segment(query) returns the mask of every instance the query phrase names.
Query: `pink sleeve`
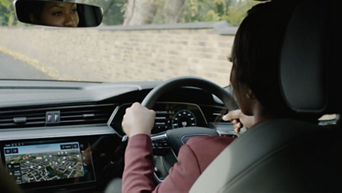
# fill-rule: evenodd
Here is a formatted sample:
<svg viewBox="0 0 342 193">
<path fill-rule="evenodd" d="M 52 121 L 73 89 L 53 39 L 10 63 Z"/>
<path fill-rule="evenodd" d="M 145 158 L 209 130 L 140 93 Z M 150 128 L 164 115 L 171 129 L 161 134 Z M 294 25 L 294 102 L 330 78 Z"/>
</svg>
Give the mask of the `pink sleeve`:
<svg viewBox="0 0 342 193">
<path fill-rule="evenodd" d="M 129 140 L 125 154 L 125 166 L 123 175 L 122 190 L 123 193 L 142 193 L 155 192 L 153 193 L 162 192 L 178 192 L 176 193 L 188 192 L 193 184 L 200 174 L 199 164 L 194 153 L 187 144 L 183 145 L 178 154 L 178 162 L 170 169 L 168 177 L 160 184 L 155 188 L 153 177 L 153 157 L 151 140 L 149 136 L 141 134 L 142 135 L 136 135 L 129 139 Z"/>
<path fill-rule="evenodd" d="M 166 192 L 188 193 L 193 184 L 201 174 L 198 161 L 194 153 L 191 148 L 188 144 L 184 144 L 180 149 L 178 156 L 178 162 L 169 170 L 169 174 L 162 183 L 159 184 L 155 190 L 155 192 L 168 193 Z"/>
<path fill-rule="evenodd" d="M 149 136 L 144 134 L 139 134 L 130 138 L 127 145 L 125 153 L 125 164 L 122 181 L 122 193 L 130 193 L 151 192 L 154 190 L 155 186 L 153 180 L 153 159 L 152 144 L 151 140 Z"/>
</svg>

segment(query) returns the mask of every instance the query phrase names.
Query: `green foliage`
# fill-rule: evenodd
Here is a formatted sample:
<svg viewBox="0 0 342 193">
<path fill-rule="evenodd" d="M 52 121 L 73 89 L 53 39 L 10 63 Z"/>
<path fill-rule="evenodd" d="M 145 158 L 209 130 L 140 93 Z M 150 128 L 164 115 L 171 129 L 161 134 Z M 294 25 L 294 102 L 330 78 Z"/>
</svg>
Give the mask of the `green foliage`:
<svg viewBox="0 0 342 193">
<path fill-rule="evenodd" d="M 258 3 L 252 0 L 187 0 L 185 9 L 181 18 L 179 22 L 185 23 L 189 22 L 210 21 L 215 21 L 226 20 L 234 26 L 238 26 L 241 22 L 245 16 L 248 9 L 249 9 L 254 5 Z"/>
<path fill-rule="evenodd" d="M 255 1 L 248 0 L 244 1 L 240 1 L 232 6 L 228 7 L 227 15 L 226 15 L 221 19 L 226 20 L 231 24 L 235 26 L 237 26 L 241 23 L 243 19 L 246 15 L 248 10 L 253 6 L 257 4 L 257 2 Z"/>
<path fill-rule="evenodd" d="M 127 0 L 100 0 L 96 2 L 98 2 L 98 5 L 102 7 L 104 15 L 103 22 L 106 25 L 119 25 L 123 23 L 124 19 L 124 11 L 127 4 Z"/>
<path fill-rule="evenodd" d="M 166 1 L 164 0 L 156 0 L 154 3 L 155 8 L 156 6 L 156 10 L 157 10 L 152 22 L 154 24 L 164 24 L 165 22 L 165 17 L 164 12 L 166 8 Z"/>
<path fill-rule="evenodd" d="M 13 8 L 12 2 L 14 1 L 10 0 L 0 0 L 0 26 L 9 26 L 16 25 L 18 22 L 15 17 L 14 6 Z"/>
</svg>

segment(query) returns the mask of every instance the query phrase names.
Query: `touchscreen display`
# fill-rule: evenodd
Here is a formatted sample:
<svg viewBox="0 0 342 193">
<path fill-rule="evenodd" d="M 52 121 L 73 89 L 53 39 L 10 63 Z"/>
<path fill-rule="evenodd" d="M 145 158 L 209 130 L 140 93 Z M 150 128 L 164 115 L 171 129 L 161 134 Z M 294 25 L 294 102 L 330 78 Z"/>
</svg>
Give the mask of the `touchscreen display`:
<svg viewBox="0 0 342 193">
<path fill-rule="evenodd" d="M 85 174 L 85 170 L 79 142 L 65 142 L 61 143 L 39 144 L 31 144 L 27 145 L 3 147 L 4 156 L 6 164 L 10 172 L 10 175 L 14 176 L 18 184 L 23 184 L 27 183 L 49 181 L 83 177 Z"/>
</svg>

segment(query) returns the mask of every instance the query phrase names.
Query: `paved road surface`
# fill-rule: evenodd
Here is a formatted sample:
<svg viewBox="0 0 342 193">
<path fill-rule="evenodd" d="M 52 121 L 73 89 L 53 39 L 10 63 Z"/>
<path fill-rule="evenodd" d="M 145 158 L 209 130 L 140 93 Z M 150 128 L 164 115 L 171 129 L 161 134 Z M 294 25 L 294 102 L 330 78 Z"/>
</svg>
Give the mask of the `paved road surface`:
<svg viewBox="0 0 342 193">
<path fill-rule="evenodd" d="M 48 76 L 42 72 L 38 70 L 23 62 L 12 57 L 1 52 L 0 53 L 0 79 L 50 79 L 52 78 Z"/>
</svg>

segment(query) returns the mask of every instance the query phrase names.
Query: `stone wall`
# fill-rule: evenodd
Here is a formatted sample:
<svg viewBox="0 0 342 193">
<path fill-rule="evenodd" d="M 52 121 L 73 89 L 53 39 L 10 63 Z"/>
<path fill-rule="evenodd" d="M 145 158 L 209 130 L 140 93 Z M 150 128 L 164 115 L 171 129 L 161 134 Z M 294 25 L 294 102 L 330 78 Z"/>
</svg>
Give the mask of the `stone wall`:
<svg viewBox="0 0 342 193">
<path fill-rule="evenodd" d="M 179 25 L 165 27 L 161 26 L 126 27 L 104 27 L 84 29 L 62 29 L 38 27 L 0 27 L 0 51 L 7 53 L 31 65 L 56 79 L 102 81 L 131 81 L 164 80 L 178 76 L 199 76 L 213 81 L 222 86 L 228 85 L 231 65 L 227 60 L 234 38 L 234 28 L 231 32 L 225 33 L 222 27 L 216 28 L 221 25 L 193 25 L 189 27 Z"/>
</svg>

